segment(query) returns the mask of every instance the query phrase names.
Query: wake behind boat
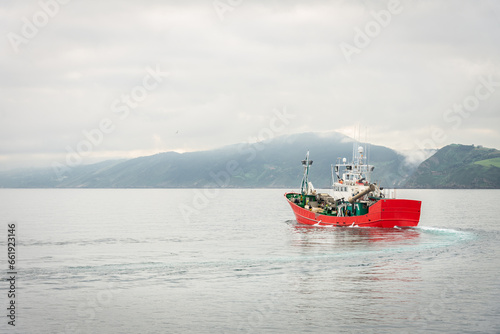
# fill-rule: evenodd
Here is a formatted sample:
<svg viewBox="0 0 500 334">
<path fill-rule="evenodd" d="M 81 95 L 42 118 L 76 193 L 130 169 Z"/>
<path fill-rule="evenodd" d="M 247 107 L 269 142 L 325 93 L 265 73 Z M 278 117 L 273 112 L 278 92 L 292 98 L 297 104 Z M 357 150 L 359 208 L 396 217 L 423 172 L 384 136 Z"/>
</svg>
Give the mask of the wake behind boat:
<svg viewBox="0 0 500 334">
<path fill-rule="evenodd" d="M 420 216 L 421 202 L 416 200 L 388 198 L 376 183 L 371 183 L 371 176 L 374 166 L 366 164 L 363 147 L 359 146 L 357 152 L 354 148 L 352 163 L 346 163 L 346 158 L 339 159 L 336 165 L 332 167 L 332 186 L 331 193 L 318 193 L 308 179 L 309 169 L 313 162 L 309 157 L 309 151 L 306 155 L 306 159 L 301 162 L 304 167 L 304 175 L 302 180 L 300 193 L 294 192 L 285 193 L 285 196 L 294 213 L 298 223 L 310 225 L 336 226 L 343 227 L 349 226 L 364 227 L 381 227 L 385 228 L 418 226 Z"/>
</svg>

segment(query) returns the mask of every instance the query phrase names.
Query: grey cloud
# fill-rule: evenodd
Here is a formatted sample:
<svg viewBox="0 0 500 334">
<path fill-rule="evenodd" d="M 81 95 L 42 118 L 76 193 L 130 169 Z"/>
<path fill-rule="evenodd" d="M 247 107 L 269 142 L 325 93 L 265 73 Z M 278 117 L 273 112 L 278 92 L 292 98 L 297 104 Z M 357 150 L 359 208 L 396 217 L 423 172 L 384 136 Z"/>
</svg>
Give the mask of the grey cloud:
<svg viewBox="0 0 500 334">
<path fill-rule="evenodd" d="M 273 109 L 285 106 L 296 114 L 298 120 L 290 123 L 283 132 L 346 130 L 358 124 L 368 127 L 372 141 L 397 149 L 415 149 L 415 141 L 428 138 L 433 127 L 443 128 L 449 138 L 440 147 L 451 142 L 472 143 L 500 148 L 497 126 L 500 122 L 500 88 L 489 98 L 456 130 L 442 119 L 445 110 L 474 92 L 479 78 L 487 76 L 500 67 L 500 46 L 499 3 L 492 1 L 475 2 L 465 1 L 403 1 L 401 14 L 393 16 L 389 25 L 348 63 L 338 45 L 343 42 L 353 44 L 356 26 L 361 29 L 374 18 L 371 13 L 387 9 L 387 1 L 318 1 L 243 1 L 221 21 L 210 1 L 106 1 L 68 2 L 16 55 L 5 37 L 10 32 L 20 33 L 23 17 L 29 17 L 40 9 L 38 2 L 20 3 L 9 1 L 0 6 L 0 14 L 3 56 L 0 65 L 0 152 L 2 168 L 21 165 L 46 155 L 48 164 L 58 152 L 62 157 L 66 146 L 74 147 L 83 138 L 82 131 L 95 128 L 104 117 L 112 119 L 116 127 L 93 152 L 102 159 L 108 152 L 115 157 L 128 152 L 205 149 L 245 141 L 267 126 Z M 154 67 L 158 64 L 171 74 L 123 121 L 111 109 L 111 103 L 140 84 L 148 66 Z"/>
</svg>

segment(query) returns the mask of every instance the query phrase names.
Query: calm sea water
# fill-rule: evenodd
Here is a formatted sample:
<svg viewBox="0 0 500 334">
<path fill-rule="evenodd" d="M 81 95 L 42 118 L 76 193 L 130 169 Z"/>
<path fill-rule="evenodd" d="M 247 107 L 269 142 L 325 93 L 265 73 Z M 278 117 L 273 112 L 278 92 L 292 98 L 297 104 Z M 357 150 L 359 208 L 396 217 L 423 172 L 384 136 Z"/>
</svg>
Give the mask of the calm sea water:
<svg viewBox="0 0 500 334">
<path fill-rule="evenodd" d="M 292 212 L 283 198 L 284 190 L 211 190 L 204 194 L 202 190 L 133 189 L 0 189 L 1 271 L 7 277 L 7 224 L 14 222 L 17 228 L 16 327 L 7 325 L 8 283 L 4 278 L 0 287 L 1 333 L 374 333 L 500 333 L 500 190 L 398 190 L 398 197 L 422 200 L 422 217 L 418 228 L 404 230 L 318 227 L 301 227 L 295 223 Z"/>
</svg>

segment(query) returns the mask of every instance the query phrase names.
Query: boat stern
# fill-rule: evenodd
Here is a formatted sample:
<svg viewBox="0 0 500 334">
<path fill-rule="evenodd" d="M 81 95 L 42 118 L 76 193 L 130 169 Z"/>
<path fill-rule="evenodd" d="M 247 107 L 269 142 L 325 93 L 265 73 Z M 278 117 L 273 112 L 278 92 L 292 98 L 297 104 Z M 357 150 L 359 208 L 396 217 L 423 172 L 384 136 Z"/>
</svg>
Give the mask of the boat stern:
<svg viewBox="0 0 500 334">
<path fill-rule="evenodd" d="M 392 227 L 396 226 L 401 227 L 413 227 L 418 225 L 420 219 L 421 207 L 421 201 L 404 199 L 381 199 L 376 203 L 369 207 L 369 212 L 367 216 L 369 223 L 375 223 L 381 227 Z"/>
</svg>

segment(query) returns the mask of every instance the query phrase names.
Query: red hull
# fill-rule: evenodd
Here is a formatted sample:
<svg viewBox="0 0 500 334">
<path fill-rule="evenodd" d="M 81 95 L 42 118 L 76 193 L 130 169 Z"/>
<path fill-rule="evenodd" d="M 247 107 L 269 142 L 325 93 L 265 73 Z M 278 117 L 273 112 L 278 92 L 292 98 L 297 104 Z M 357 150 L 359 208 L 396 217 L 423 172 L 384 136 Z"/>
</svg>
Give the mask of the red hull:
<svg viewBox="0 0 500 334">
<path fill-rule="evenodd" d="M 368 213 L 364 215 L 341 217 L 325 215 L 314 213 L 297 205 L 289 200 L 284 194 L 294 213 L 298 223 L 309 225 L 336 226 L 380 227 L 385 228 L 392 228 L 396 226 L 401 227 L 410 227 L 417 226 L 419 222 L 420 216 L 421 201 L 402 199 L 383 199 L 372 205 L 368 209 Z"/>
</svg>

